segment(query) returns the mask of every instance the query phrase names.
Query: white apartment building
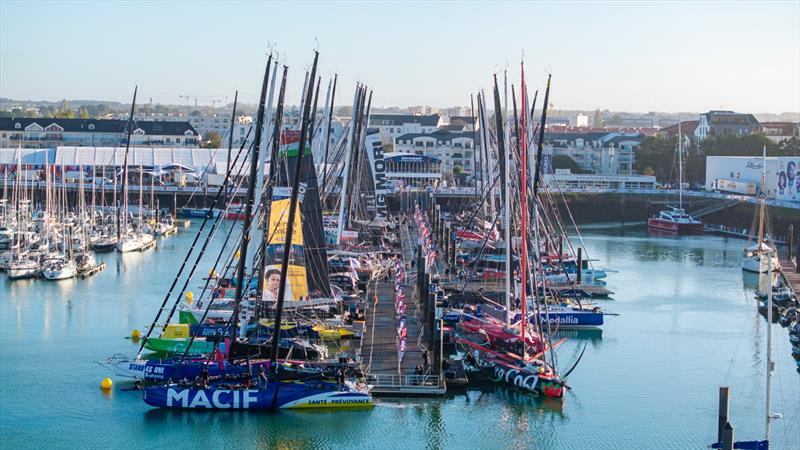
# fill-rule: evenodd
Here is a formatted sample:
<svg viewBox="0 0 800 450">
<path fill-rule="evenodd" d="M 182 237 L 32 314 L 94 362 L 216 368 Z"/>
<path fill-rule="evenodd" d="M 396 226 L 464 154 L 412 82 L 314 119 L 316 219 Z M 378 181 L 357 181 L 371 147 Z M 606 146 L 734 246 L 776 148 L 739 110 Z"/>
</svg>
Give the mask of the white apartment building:
<svg viewBox="0 0 800 450">
<path fill-rule="evenodd" d="M 576 162 L 581 169 L 598 175 L 632 175 L 635 155 L 644 139 L 644 135 L 634 135 L 611 132 L 565 133 L 557 133 L 547 132 L 545 136 L 545 144 L 549 152 L 555 155 L 567 156 Z"/>
<path fill-rule="evenodd" d="M 475 145 L 472 132 L 453 132 L 445 130 L 440 130 L 429 134 L 421 133 L 408 133 L 395 138 L 395 152 L 420 155 L 430 157 L 440 162 L 440 168 L 442 176 L 449 180 L 461 174 L 465 177 L 471 177 L 474 170 Z"/>
<path fill-rule="evenodd" d="M 369 120 L 369 127 L 378 128 L 383 144 L 393 144 L 398 137 L 409 133 L 420 134 L 429 134 L 437 131 L 438 127 L 444 124 L 441 116 L 437 114 L 427 115 L 376 114 L 371 114 Z"/>
<path fill-rule="evenodd" d="M 115 146 L 126 145 L 128 120 L 37 118 L 0 118 L 0 147 L 49 148 L 60 146 Z M 135 120 L 131 137 L 131 145 L 154 147 L 198 147 L 200 136 L 190 123 L 177 121 L 145 121 Z"/>
</svg>

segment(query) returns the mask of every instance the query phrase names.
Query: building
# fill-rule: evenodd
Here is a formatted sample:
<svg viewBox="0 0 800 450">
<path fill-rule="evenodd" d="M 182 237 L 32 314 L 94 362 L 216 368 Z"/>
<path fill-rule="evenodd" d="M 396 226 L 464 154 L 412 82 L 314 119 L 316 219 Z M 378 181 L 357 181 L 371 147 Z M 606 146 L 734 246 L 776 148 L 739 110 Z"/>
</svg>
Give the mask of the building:
<svg viewBox="0 0 800 450">
<path fill-rule="evenodd" d="M 800 131 L 800 124 L 791 122 L 762 122 L 762 132 L 771 140 L 777 143 L 794 138 L 800 139 L 799 129 Z"/>
<path fill-rule="evenodd" d="M 209 132 L 215 132 L 222 136 L 226 136 L 230 127 L 231 121 L 231 114 L 204 114 L 195 111 L 187 117 L 188 121 L 204 139 Z M 253 122 L 252 116 L 238 116 L 236 122 L 236 126 L 247 125 Z"/>
<path fill-rule="evenodd" d="M 681 134 L 685 136 L 689 136 L 692 141 L 695 137 L 695 132 L 699 124 L 699 120 L 687 120 L 660 129 L 657 134 L 662 137 L 668 137 L 677 136 L 680 123 L 680 130 Z"/>
<path fill-rule="evenodd" d="M 60 146 L 124 146 L 127 140 L 126 127 L 128 122 L 124 120 L 94 119 L 25 118 L 24 118 L 0 118 L 0 147 L 49 148 Z M 200 135 L 189 122 L 169 121 L 137 121 L 133 123 L 131 144 L 138 146 L 161 147 L 198 147 Z"/>
<path fill-rule="evenodd" d="M 761 125 L 758 121 L 752 114 L 738 113 L 731 111 L 712 110 L 699 116 L 698 125 L 695 131 L 695 137 L 697 141 L 702 141 L 709 137 L 718 136 L 738 135 L 738 136 L 754 134 L 761 131 Z"/>
<path fill-rule="evenodd" d="M 411 133 L 422 134 L 429 134 L 435 132 L 444 123 L 441 116 L 437 114 L 427 115 L 393 114 L 372 114 L 369 118 L 369 127 L 378 128 L 382 141 L 385 145 L 394 144 L 395 139 L 402 135 Z"/>
<path fill-rule="evenodd" d="M 800 177 L 798 173 L 798 167 L 800 167 L 800 156 L 792 157 L 766 157 L 766 189 L 762 184 L 762 172 L 764 161 L 762 157 L 714 156 L 707 156 L 706 161 L 706 190 L 711 191 L 716 190 L 717 180 L 732 181 L 755 184 L 757 193 L 765 192 L 767 198 L 782 201 L 800 202 Z"/>
<path fill-rule="evenodd" d="M 440 185 L 442 178 L 441 160 L 433 157 L 404 152 L 393 152 L 384 154 L 384 160 L 386 167 L 386 177 L 393 182 L 395 188 L 406 187 L 424 187 Z"/>
<path fill-rule="evenodd" d="M 633 164 L 635 160 L 635 154 L 639 149 L 645 136 L 641 134 L 626 134 L 602 131 L 582 132 L 560 133 L 546 132 L 544 136 L 545 142 L 548 152 L 555 156 L 566 156 L 574 160 L 581 169 L 594 174 L 603 175 L 633 174 Z"/>
<path fill-rule="evenodd" d="M 125 165 L 125 146 L 110 147 L 60 146 L 53 148 L 0 148 L 0 175 L 15 173 L 17 164 L 22 164 L 27 170 L 43 172 L 46 165 L 55 166 L 60 171 L 77 171 L 83 169 L 84 173 L 98 175 L 105 173 L 107 178 Z M 223 149 L 172 147 L 142 147 L 134 146 L 129 149 L 128 166 L 131 172 L 141 169 L 149 171 L 159 170 L 170 172 L 177 171 L 199 175 L 204 173 L 225 174 L 227 166 L 227 148 Z M 235 175 L 248 173 L 249 163 L 245 161 L 238 161 L 232 171 Z"/>
<path fill-rule="evenodd" d="M 439 130 L 432 133 L 407 133 L 395 138 L 395 151 L 434 158 L 440 162 L 440 172 L 445 179 L 449 179 L 461 177 L 465 180 L 473 175 L 473 164 L 475 145 L 472 132 L 453 132 L 445 130 Z"/>
<path fill-rule="evenodd" d="M 654 176 L 640 175 L 607 175 L 585 174 L 572 174 L 569 169 L 556 169 L 555 173 L 545 173 L 544 179 L 550 189 L 559 189 L 569 191 L 598 191 L 617 190 L 656 189 L 656 180 Z"/>
<path fill-rule="evenodd" d="M 575 126 L 578 127 L 589 127 L 589 119 L 588 115 L 582 113 L 578 113 L 576 117 L 576 121 Z"/>
</svg>

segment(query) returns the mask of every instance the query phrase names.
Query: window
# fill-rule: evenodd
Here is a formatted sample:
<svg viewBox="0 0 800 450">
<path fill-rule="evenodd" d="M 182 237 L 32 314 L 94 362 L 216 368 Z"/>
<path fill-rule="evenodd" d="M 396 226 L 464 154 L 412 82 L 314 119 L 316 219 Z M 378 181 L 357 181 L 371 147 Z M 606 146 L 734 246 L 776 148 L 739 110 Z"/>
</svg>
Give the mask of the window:
<svg viewBox="0 0 800 450">
<path fill-rule="evenodd" d="M 89 130 L 93 130 L 95 129 L 95 125 L 93 124 L 89 124 L 88 127 Z"/>
<path fill-rule="evenodd" d="M 176 143 L 180 143 L 181 142 L 181 138 L 176 138 Z"/>
<path fill-rule="evenodd" d="M 21 129 L 21 124 L 19 123 L 15 123 L 15 129 Z"/>
</svg>

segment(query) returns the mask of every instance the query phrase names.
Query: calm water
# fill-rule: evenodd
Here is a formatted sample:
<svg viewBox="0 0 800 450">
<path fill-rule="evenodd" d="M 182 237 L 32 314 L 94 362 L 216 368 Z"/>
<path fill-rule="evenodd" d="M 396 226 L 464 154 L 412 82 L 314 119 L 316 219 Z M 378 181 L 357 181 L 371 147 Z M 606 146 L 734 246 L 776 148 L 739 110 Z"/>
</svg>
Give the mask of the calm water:
<svg viewBox="0 0 800 450">
<path fill-rule="evenodd" d="M 757 439 L 763 437 L 765 322 L 758 314 L 752 295 L 752 279 L 744 281 L 738 265 L 743 241 L 712 236 L 682 238 L 649 237 L 644 231 L 589 229 L 584 231 L 585 246 L 598 265 L 618 270 L 607 278 L 615 299 L 602 301 L 607 310 L 622 314 L 608 321 L 601 333 L 576 333 L 557 353 L 562 368 L 570 366 L 585 343 L 587 353 L 569 380 L 573 389 L 561 404 L 540 401 L 518 391 L 493 387 L 453 393 L 444 399 L 382 401 L 369 411 L 252 413 L 240 412 L 199 413 L 156 410 L 144 404 L 139 393 L 120 390 L 130 384 L 116 378 L 112 393 L 104 395 L 97 386 L 108 373 L 93 362 L 118 352 L 133 354 L 137 348 L 124 336 L 149 324 L 193 236 L 188 232 L 159 241 L 158 249 L 141 255 L 99 255 L 108 265 L 106 271 L 87 280 L 10 282 L 0 274 L 0 448 L 219 448 L 223 447 L 336 448 L 525 448 L 559 449 L 704 448 L 716 438 L 718 385 L 731 385 L 731 417 L 738 439 Z M 800 448 L 800 375 L 796 371 L 786 330 L 777 325 L 773 327 L 775 361 L 773 409 L 785 417 L 773 423 L 773 448 Z"/>
</svg>

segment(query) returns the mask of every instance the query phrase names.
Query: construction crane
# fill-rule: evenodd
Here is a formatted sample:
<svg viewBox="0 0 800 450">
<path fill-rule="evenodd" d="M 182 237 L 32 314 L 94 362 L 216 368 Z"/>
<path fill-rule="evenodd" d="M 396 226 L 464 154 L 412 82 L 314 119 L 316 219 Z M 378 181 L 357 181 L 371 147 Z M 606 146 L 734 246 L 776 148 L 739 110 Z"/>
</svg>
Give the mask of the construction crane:
<svg viewBox="0 0 800 450">
<path fill-rule="evenodd" d="M 185 101 L 186 106 L 189 106 L 189 101 L 194 98 L 194 107 L 198 107 L 199 101 L 205 101 L 211 104 L 213 108 L 216 108 L 217 104 L 222 103 L 226 101 L 219 97 L 215 96 L 205 96 L 191 95 L 179 94 L 178 96 L 180 101 Z"/>
</svg>

